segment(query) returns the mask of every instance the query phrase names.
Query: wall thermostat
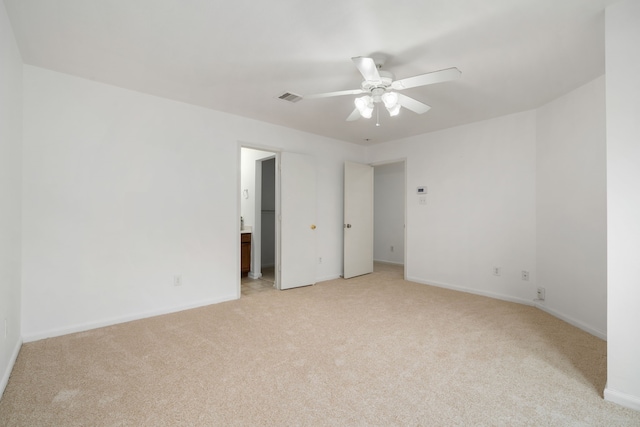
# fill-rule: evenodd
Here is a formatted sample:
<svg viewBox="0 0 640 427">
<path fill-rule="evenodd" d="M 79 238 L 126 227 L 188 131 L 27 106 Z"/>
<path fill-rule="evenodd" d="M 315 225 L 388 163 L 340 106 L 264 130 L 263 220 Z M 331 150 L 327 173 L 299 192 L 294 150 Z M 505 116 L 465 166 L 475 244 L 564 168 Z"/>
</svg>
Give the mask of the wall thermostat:
<svg viewBox="0 0 640 427">
<path fill-rule="evenodd" d="M 420 186 L 418 187 L 417 188 L 417 193 L 418 195 L 427 194 L 427 187 L 425 186 Z"/>
</svg>

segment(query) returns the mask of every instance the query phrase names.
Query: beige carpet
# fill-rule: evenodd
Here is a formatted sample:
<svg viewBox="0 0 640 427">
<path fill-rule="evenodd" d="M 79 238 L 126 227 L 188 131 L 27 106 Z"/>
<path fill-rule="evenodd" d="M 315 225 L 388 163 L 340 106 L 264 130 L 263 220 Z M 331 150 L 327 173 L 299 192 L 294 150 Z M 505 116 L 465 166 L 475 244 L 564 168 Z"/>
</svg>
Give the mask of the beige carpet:
<svg viewBox="0 0 640 427">
<path fill-rule="evenodd" d="M 384 267 L 374 274 L 348 280 L 336 280 L 301 289 L 256 293 L 240 300 L 32 343 L 23 346 L 0 405 L 0 426 L 261 426 L 270 425 L 309 426 L 443 426 L 462 425 L 485 426 L 640 426 L 640 414 L 602 400 L 606 377 L 606 343 L 534 308 L 403 281 L 397 269 Z"/>
</svg>

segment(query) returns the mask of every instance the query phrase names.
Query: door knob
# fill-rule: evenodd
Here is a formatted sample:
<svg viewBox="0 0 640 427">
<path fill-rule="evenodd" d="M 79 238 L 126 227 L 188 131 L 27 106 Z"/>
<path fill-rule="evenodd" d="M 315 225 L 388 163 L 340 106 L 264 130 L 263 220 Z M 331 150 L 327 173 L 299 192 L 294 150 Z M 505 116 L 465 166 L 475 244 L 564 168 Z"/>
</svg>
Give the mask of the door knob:
<svg viewBox="0 0 640 427">
<path fill-rule="evenodd" d="M 316 228 L 316 225 L 314 224 L 313 224 L 309 227 L 313 230 L 317 229 Z"/>
<path fill-rule="evenodd" d="M 350 224 L 346 224 L 346 228 L 350 228 L 353 226 Z"/>
</svg>

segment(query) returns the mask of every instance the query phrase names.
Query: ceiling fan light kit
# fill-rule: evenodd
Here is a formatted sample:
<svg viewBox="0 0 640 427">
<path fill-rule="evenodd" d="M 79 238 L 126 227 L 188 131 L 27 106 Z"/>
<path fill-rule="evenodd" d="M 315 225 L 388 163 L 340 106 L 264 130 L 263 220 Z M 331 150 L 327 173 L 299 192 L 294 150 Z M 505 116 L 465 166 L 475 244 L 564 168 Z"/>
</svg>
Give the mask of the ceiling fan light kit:
<svg viewBox="0 0 640 427">
<path fill-rule="evenodd" d="M 391 117 L 398 115 L 401 107 L 399 100 L 398 94 L 394 92 L 386 92 L 381 97 L 384 104 Z"/>
<path fill-rule="evenodd" d="M 461 72 L 455 67 L 419 75 L 399 80 L 394 80 L 394 75 L 387 71 L 381 70 L 381 64 L 376 64 L 372 58 L 364 57 L 355 57 L 351 59 L 364 78 L 360 89 L 348 90 L 303 96 L 303 98 L 312 99 L 351 95 L 367 94 L 354 100 L 355 110 L 348 116 L 347 121 L 354 121 L 361 117 L 369 119 L 372 115 L 375 105 L 383 103 L 391 117 L 399 115 L 401 106 L 418 114 L 422 114 L 428 111 L 431 107 L 415 99 L 396 92 L 407 89 L 453 80 L 460 77 Z"/>
<path fill-rule="evenodd" d="M 373 98 L 370 96 L 364 96 L 355 99 L 354 102 L 356 108 L 361 116 L 365 118 L 371 118 L 374 107 Z"/>
</svg>

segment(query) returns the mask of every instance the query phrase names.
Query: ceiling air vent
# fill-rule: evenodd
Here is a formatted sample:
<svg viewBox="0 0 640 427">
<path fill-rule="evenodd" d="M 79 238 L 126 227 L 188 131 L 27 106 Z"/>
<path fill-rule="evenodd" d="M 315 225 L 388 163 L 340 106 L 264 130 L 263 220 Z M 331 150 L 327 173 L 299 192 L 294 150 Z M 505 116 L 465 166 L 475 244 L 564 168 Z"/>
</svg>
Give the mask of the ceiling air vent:
<svg viewBox="0 0 640 427">
<path fill-rule="evenodd" d="M 277 98 L 294 103 L 300 101 L 302 98 L 302 96 L 287 92 L 286 92 L 281 95 Z"/>
</svg>

